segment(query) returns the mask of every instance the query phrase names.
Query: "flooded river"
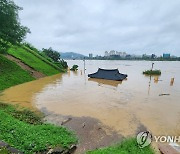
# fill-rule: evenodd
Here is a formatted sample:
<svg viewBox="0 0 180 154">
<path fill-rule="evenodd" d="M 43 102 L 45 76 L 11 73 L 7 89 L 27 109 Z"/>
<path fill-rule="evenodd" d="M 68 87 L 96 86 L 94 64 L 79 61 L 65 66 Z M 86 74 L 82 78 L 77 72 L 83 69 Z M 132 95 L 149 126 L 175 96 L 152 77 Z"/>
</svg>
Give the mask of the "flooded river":
<svg viewBox="0 0 180 154">
<path fill-rule="evenodd" d="M 155 135 L 180 135 L 180 62 L 155 62 L 154 68 L 162 70 L 162 75 L 157 79 L 157 77 L 151 77 L 143 75 L 142 71 L 151 68 L 151 62 L 141 61 L 101 61 L 87 60 L 85 63 L 86 70 L 84 73 L 84 64 L 82 60 L 69 60 L 67 65 L 71 66 L 75 64 L 79 65 L 79 70 L 76 72 L 68 72 L 64 74 L 60 74 L 53 76 L 44 78 L 7 89 L 0 95 L 0 101 L 16 104 L 31 108 L 36 108 L 42 111 L 52 113 L 58 115 L 77 117 L 89 117 L 97 120 L 112 130 L 124 136 L 127 136 L 135 134 L 140 126 L 141 126 L 150 131 Z M 110 69 L 118 68 L 121 73 L 128 74 L 128 78 L 124 82 L 95 79 L 88 79 L 87 75 L 90 73 L 96 72 L 99 67 Z M 171 78 L 175 79 L 174 83 L 170 83 Z M 160 96 L 160 94 L 169 94 L 167 95 Z"/>
</svg>

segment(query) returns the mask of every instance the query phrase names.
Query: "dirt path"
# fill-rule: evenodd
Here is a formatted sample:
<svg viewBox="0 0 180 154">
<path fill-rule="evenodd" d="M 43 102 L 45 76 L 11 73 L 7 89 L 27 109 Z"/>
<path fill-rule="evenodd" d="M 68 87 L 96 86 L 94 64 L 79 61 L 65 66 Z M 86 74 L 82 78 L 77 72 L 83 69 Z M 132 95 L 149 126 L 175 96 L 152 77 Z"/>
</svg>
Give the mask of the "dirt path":
<svg viewBox="0 0 180 154">
<path fill-rule="evenodd" d="M 121 141 L 122 141 L 123 137 L 122 135 L 116 134 L 118 133 L 114 131 L 108 127 L 103 125 L 99 120 L 94 118 L 88 117 L 72 117 L 72 120 L 62 125 L 76 132 L 77 135 L 79 139 L 79 143 L 75 152 L 75 154 L 84 154 L 86 151 L 104 147 L 113 144 L 117 143 Z"/>
<path fill-rule="evenodd" d="M 78 137 L 79 141 L 77 148 L 74 154 L 84 154 L 86 151 L 91 150 L 102 147 L 108 146 L 114 143 L 121 142 L 124 137 L 111 129 L 109 127 L 105 126 L 97 119 L 90 117 L 82 117 L 66 116 L 58 114 L 56 114 L 53 112 L 48 112 L 46 108 L 42 108 L 41 111 L 42 112 L 45 114 L 45 118 L 44 120 L 50 123 L 61 126 L 64 126 L 71 130 L 75 132 Z"/>
<path fill-rule="evenodd" d="M 24 63 L 19 59 L 11 55 L 6 55 L 5 57 L 12 61 L 13 61 L 23 69 L 26 70 L 31 73 L 31 75 L 36 79 L 38 79 L 44 77 L 46 76 L 42 73 L 35 70 L 31 67 Z"/>
<path fill-rule="evenodd" d="M 103 124 L 100 120 L 92 117 L 85 116 L 79 117 L 68 115 L 56 114 L 56 113 L 52 111 L 48 111 L 47 108 L 44 107 L 39 110 L 45 115 L 45 116 L 44 120 L 50 123 L 52 123 L 56 125 L 64 126 L 73 131 L 74 131 L 77 136 L 79 140 L 79 142 L 77 146 L 77 148 L 74 154 L 83 154 L 87 151 L 112 145 L 116 143 L 120 143 L 123 139 L 127 137 L 117 132 L 112 128 L 108 127 L 108 126 Z M 134 136 L 135 136 L 140 132 L 146 131 L 148 129 L 140 122 L 138 122 L 138 126 L 136 129 Z"/>
</svg>

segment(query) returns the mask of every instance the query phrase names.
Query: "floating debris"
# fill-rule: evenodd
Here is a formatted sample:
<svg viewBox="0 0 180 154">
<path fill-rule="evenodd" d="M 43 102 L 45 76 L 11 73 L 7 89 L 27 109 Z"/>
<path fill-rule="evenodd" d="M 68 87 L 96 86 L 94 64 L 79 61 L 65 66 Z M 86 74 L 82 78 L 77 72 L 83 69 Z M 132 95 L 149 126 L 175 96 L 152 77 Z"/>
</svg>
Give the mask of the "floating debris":
<svg viewBox="0 0 180 154">
<path fill-rule="evenodd" d="M 85 126 L 85 121 L 82 125 L 82 128 L 86 127 Z"/>
<path fill-rule="evenodd" d="M 169 94 L 159 94 L 159 96 L 167 96 L 171 94 Z"/>
<path fill-rule="evenodd" d="M 174 78 L 171 78 L 170 85 L 171 86 L 173 86 L 174 82 Z"/>
<path fill-rule="evenodd" d="M 61 124 L 62 125 L 63 125 L 70 121 L 71 119 L 72 121 L 72 118 L 68 118 L 68 119 L 63 121 Z"/>
</svg>

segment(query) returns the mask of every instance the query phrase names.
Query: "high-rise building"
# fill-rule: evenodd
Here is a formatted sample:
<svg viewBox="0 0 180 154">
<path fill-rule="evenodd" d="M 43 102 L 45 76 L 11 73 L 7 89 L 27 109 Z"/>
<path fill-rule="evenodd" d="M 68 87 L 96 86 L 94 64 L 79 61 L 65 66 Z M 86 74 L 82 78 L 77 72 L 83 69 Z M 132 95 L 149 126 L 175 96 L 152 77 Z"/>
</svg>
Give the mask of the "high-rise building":
<svg viewBox="0 0 180 154">
<path fill-rule="evenodd" d="M 89 53 L 89 58 L 92 58 L 93 56 L 93 54 L 91 53 Z"/>
<path fill-rule="evenodd" d="M 127 53 L 125 52 L 120 52 L 113 50 L 109 51 L 111 52 L 105 51 L 105 55 L 104 53 L 105 57 L 111 56 L 115 56 L 126 57 Z"/>
<path fill-rule="evenodd" d="M 170 53 L 163 53 L 163 58 L 170 58 Z"/>
<path fill-rule="evenodd" d="M 108 50 L 107 52 L 106 50 L 104 56 L 107 57 L 109 56 Z"/>
<path fill-rule="evenodd" d="M 116 55 L 116 52 L 113 50 L 112 49 L 109 53 L 110 56 L 115 55 Z"/>
</svg>

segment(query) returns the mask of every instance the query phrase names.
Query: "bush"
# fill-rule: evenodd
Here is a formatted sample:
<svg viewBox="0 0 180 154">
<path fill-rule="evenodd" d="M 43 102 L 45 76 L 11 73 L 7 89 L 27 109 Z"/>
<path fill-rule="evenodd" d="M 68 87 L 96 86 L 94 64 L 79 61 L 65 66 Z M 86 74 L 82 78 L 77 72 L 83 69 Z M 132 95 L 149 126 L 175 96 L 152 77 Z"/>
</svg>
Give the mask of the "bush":
<svg viewBox="0 0 180 154">
<path fill-rule="evenodd" d="M 43 47 L 42 51 L 45 55 L 51 58 L 54 62 L 58 62 L 60 59 L 60 53 L 54 50 L 50 47 L 49 49 L 44 49 Z"/>
<path fill-rule="evenodd" d="M 60 59 L 60 65 L 62 65 L 64 69 L 67 69 L 68 67 L 67 62 L 62 59 L 61 61 Z"/>
<path fill-rule="evenodd" d="M 78 70 L 78 65 L 73 65 L 71 69 L 70 70 L 74 71 Z"/>
<path fill-rule="evenodd" d="M 60 68 L 62 68 L 67 69 L 68 67 L 67 62 L 62 59 L 63 60 L 61 60 L 58 62 L 54 62 L 54 64 L 55 64 Z"/>
<path fill-rule="evenodd" d="M 29 43 L 25 42 L 21 44 L 32 50 L 38 53 L 40 53 L 40 51 L 32 45 Z M 21 47 L 21 46 L 20 45 L 20 47 Z"/>
<path fill-rule="evenodd" d="M 161 71 L 159 70 L 147 70 L 143 72 L 143 74 L 148 75 L 161 75 Z"/>
</svg>

